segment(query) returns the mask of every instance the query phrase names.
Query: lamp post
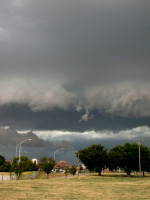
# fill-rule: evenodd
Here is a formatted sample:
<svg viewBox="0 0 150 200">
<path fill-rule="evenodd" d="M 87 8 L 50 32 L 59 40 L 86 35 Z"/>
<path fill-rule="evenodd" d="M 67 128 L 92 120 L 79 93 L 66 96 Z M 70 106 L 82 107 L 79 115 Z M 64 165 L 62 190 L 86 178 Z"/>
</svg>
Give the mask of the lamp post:
<svg viewBox="0 0 150 200">
<path fill-rule="evenodd" d="M 21 150 L 21 146 L 25 141 L 30 140 L 31 141 L 33 139 L 28 138 L 30 139 L 26 139 L 22 141 L 16 145 L 16 153 L 17 151 L 17 146 L 19 146 L 19 161 L 20 163 L 20 158 Z M 16 154 L 17 156 L 17 153 Z"/>
<path fill-rule="evenodd" d="M 55 162 L 56 153 L 61 150 L 63 150 L 63 148 L 60 148 L 55 151 L 54 152 L 54 160 Z"/>
<path fill-rule="evenodd" d="M 15 157 L 17 157 L 17 149 L 19 144 L 16 144 L 16 150 Z"/>
</svg>

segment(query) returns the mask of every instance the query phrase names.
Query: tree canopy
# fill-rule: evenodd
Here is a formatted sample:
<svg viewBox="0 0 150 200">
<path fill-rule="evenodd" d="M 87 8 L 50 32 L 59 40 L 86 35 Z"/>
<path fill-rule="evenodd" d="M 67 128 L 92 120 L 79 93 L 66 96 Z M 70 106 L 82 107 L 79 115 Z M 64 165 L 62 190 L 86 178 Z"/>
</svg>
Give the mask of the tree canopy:
<svg viewBox="0 0 150 200">
<path fill-rule="evenodd" d="M 19 159 L 18 157 L 14 157 L 13 162 L 11 168 L 10 172 L 11 170 L 11 172 L 15 172 L 15 173 L 17 177 L 17 179 L 19 179 L 22 173 L 26 171 L 37 171 L 37 167 L 35 163 L 34 163 L 26 156 L 21 156 L 20 161 L 19 163 Z"/>
<path fill-rule="evenodd" d="M 0 165 L 0 172 L 9 172 L 11 168 L 11 163 L 9 161 L 5 161 L 3 165 Z"/>
<path fill-rule="evenodd" d="M 41 163 L 41 167 L 43 171 L 47 174 L 47 179 L 49 176 L 49 175 L 53 169 L 55 165 L 55 161 L 51 158 L 53 157 L 47 158 L 48 157 L 43 157 L 40 159 Z"/>
<path fill-rule="evenodd" d="M 122 146 L 116 146 L 111 149 L 108 155 L 108 165 L 111 170 L 119 168 L 121 168 L 128 174 L 126 175 L 130 175 L 132 171 L 139 171 L 139 148 L 138 144 L 134 143 L 132 144 L 128 143 L 124 143 L 126 144 Z M 141 149 L 140 153 L 141 157 L 141 166 L 143 173 L 147 170 L 148 172 L 150 169 L 150 151 L 148 147 L 141 145 Z"/>
<path fill-rule="evenodd" d="M 9 172 L 11 167 L 11 165 L 9 161 L 6 161 L 4 156 L 0 155 L 0 172 Z"/>
<path fill-rule="evenodd" d="M 5 157 L 1 155 L 0 156 L 0 166 L 4 164 L 5 162 Z"/>
<path fill-rule="evenodd" d="M 140 147 L 141 157 L 141 171 L 143 172 L 143 176 L 145 171 L 150 172 L 150 149 L 146 146 L 141 145 Z"/>
<path fill-rule="evenodd" d="M 76 165 L 72 165 L 69 169 L 70 174 L 72 174 L 74 176 L 76 173 L 77 169 Z"/>
<path fill-rule="evenodd" d="M 79 151 L 77 154 L 77 155 L 81 161 L 87 168 L 88 170 L 98 172 L 100 176 L 101 174 L 102 168 L 104 169 L 105 165 L 106 167 L 107 159 L 107 150 L 100 144 L 96 145 L 92 145 L 84 149 Z"/>
</svg>

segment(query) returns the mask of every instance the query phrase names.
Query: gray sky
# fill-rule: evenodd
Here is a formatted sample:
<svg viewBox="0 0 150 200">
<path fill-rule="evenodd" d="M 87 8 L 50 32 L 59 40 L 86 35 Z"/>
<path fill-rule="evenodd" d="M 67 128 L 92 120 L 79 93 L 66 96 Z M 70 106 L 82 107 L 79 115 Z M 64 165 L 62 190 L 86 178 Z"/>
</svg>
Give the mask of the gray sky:
<svg viewBox="0 0 150 200">
<path fill-rule="evenodd" d="M 14 156 L 15 150 L 15 142 L 22 140 L 22 136 L 10 129 L 4 131 L 2 126 L 10 126 L 20 133 L 31 130 L 35 133 L 37 144 L 48 144 L 41 139 L 43 139 L 61 143 L 63 139 L 74 148 L 65 150 L 60 158 L 68 161 L 69 158 L 75 157 L 74 152 L 87 146 L 94 143 L 100 143 L 108 148 L 126 142 L 137 142 L 138 139 L 144 139 L 143 144 L 149 146 L 150 136 L 150 16 L 149 12 L 150 8 L 150 0 L 114 0 L 0 0 L 0 132 L 1 136 L 0 145 L 0 153 L 10 159 Z M 41 156 L 53 156 L 54 151 L 59 147 L 50 150 L 49 146 L 39 147 L 24 147 L 26 152 L 28 150 L 28 155 L 34 157 Z"/>
<path fill-rule="evenodd" d="M 150 5 L 150 1 L 132 0 L 92 0 L 8 0 L 0 0 L 0 7 L 0 106 L 10 103 L 19 103 L 28 105 L 34 111 L 51 110 L 54 108 L 59 108 L 65 110 L 72 109 L 80 111 L 82 108 L 85 112 L 81 117 L 80 121 L 88 121 L 94 117 L 89 113 L 95 108 L 102 112 L 116 116 L 129 117 L 150 117 L 150 41 L 149 37 L 150 33 L 150 17 L 149 13 Z"/>
</svg>

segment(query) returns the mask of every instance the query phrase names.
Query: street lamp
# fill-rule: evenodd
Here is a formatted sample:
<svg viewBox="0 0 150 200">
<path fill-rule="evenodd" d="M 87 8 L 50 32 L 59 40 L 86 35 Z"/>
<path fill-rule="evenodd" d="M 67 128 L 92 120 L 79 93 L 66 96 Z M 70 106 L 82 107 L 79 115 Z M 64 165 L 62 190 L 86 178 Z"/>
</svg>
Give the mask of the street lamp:
<svg viewBox="0 0 150 200">
<path fill-rule="evenodd" d="M 30 140 L 31 141 L 33 139 L 28 138 L 30 139 L 26 139 L 22 141 L 16 145 L 16 156 L 17 154 L 17 148 L 19 145 L 19 161 L 20 163 L 20 158 L 21 150 L 21 146 L 25 141 Z"/>
<path fill-rule="evenodd" d="M 17 157 L 17 149 L 19 144 L 16 144 L 16 150 L 15 157 Z"/>
<path fill-rule="evenodd" d="M 55 162 L 56 153 L 61 150 L 63 150 L 63 148 L 60 148 L 55 151 L 54 152 L 54 160 Z"/>
</svg>

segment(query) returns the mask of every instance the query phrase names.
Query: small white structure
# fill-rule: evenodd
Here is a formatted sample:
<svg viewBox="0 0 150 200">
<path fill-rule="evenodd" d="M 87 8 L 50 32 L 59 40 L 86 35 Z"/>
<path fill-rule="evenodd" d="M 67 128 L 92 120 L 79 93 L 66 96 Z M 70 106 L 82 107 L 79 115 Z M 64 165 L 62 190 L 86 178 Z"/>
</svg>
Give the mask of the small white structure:
<svg viewBox="0 0 150 200">
<path fill-rule="evenodd" d="M 16 178 L 15 174 L 11 175 L 5 174 L 1 174 L 0 177 L 0 181 L 5 181 L 16 180 Z"/>
<path fill-rule="evenodd" d="M 86 168 L 84 164 L 82 164 L 82 167 L 84 171 Z"/>
<path fill-rule="evenodd" d="M 38 162 L 38 159 L 34 158 L 33 157 L 32 162 L 35 163 L 37 166 Z"/>
</svg>

